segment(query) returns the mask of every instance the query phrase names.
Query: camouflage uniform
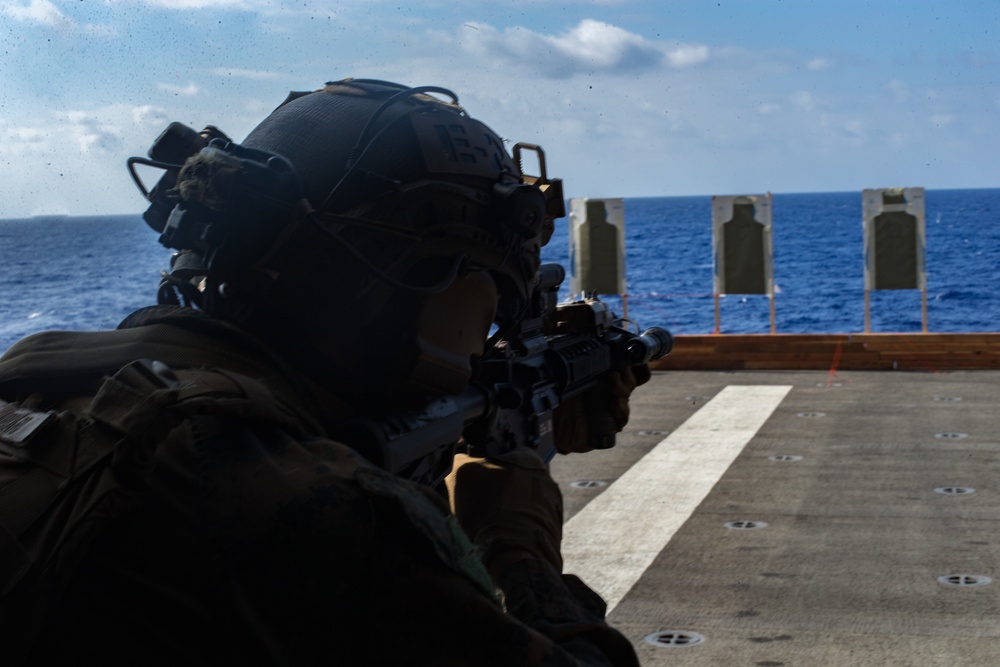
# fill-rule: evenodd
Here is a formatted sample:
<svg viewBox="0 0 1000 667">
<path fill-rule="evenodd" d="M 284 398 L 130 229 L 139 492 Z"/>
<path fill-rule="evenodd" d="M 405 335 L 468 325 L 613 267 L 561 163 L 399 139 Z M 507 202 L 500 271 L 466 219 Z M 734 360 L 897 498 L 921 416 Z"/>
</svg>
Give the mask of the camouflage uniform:
<svg viewBox="0 0 1000 667">
<path fill-rule="evenodd" d="M 228 664 L 637 665 L 630 642 L 603 622 L 604 602 L 574 577 L 561 575 L 542 561 L 521 561 L 503 573 L 498 596 L 472 547 L 438 494 L 378 470 L 349 448 L 324 436 L 348 411 L 331 400 L 316 404 L 315 389 L 236 328 L 193 311 L 154 308 L 134 314 L 116 332 L 46 333 L 24 339 L 0 359 L 0 394 L 11 401 L 29 393 L 35 376 L 64 373 L 66 395 L 46 397 L 65 408 L 88 391 L 88 381 L 139 357 L 158 358 L 172 367 L 220 367 L 261 380 L 279 401 L 300 415 L 294 428 L 211 414 L 189 416 L 159 444 L 149 482 L 151 492 L 136 509 L 119 518 L 95 540 L 61 602 L 48 618 L 28 663 L 208 665 Z"/>
</svg>

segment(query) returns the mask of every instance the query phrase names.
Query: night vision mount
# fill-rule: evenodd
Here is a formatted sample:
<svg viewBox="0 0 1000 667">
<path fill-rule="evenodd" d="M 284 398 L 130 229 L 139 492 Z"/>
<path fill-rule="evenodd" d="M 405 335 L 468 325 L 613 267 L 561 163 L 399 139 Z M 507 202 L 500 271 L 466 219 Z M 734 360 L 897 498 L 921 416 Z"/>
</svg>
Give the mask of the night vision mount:
<svg viewBox="0 0 1000 667">
<path fill-rule="evenodd" d="M 148 225 L 161 234 L 159 241 L 168 248 L 194 251 L 202 257 L 209 268 L 222 270 L 259 263 L 266 254 L 273 232 L 268 229 L 275 221 L 289 218 L 306 198 L 293 166 L 282 156 L 237 145 L 215 127 L 210 126 L 199 132 L 175 121 L 158 137 L 149 151 L 150 159 L 133 157 L 128 160 L 129 170 L 138 187 L 151 204 L 143 216 Z M 135 170 L 136 163 L 167 170 L 153 189 L 147 190 Z"/>
</svg>

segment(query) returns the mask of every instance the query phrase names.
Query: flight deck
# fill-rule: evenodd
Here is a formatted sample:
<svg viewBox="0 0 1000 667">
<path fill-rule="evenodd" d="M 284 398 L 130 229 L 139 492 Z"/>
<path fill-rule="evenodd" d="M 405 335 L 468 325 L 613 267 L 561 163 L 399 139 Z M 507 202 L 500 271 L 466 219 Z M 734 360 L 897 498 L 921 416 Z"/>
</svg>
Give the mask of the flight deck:
<svg viewBox="0 0 1000 667">
<path fill-rule="evenodd" d="M 633 395 L 631 419 L 614 449 L 556 458 L 551 468 L 565 496 L 564 553 L 567 571 L 578 574 L 609 602 L 609 620 L 633 641 L 643 665 L 743 665 L 775 667 L 797 665 L 990 665 L 1000 651 L 1000 372 L 988 370 L 855 371 L 827 368 L 823 370 L 661 370 Z"/>
</svg>

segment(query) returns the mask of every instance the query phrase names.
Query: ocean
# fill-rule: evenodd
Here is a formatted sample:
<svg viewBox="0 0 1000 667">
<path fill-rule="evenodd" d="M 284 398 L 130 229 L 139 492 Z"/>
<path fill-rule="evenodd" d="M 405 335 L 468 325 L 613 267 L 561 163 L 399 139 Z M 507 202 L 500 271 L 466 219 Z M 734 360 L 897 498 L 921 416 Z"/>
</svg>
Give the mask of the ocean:
<svg viewBox="0 0 1000 667">
<path fill-rule="evenodd" d="M 170 254 L 138 215 L 46 217 L 0 220 L 0 351 L 29 333 L 50 329 L 91 330 L 113 328 L 134 309 L 154 303 L 160 272 L 167 268 Z M 861 191 L 851 192 L 773 195 L 773 229 L 776 329 L 778 333 L 847 333 L 864 331 L 864 305 Z M 712 290 L 711 197 L 694 196 L 625 199 L 627 316 L 641 327 L 664 326 L 676 334 L 703 334 L 715 331 L 715 314 Z M 1000 189 L 926 190 L 926 263 L 928 275 L 928 330 L 934 332 L 997 332 L 1000 313 Z M 871 294 L 871 332 L 919 332 L 922 326 L 921 293 L 917 290 L 884 290 Z M 769 333 L 770 309 L 768 297 L 732 295 L 720 298 L 721 333 Z M 564 218 L 543 254 L 543 261 L 566 264 L 568 256 L 567 225 Z M 625 307 L 619 298 L 603 297 L 621 315 Z"/>
</svg>

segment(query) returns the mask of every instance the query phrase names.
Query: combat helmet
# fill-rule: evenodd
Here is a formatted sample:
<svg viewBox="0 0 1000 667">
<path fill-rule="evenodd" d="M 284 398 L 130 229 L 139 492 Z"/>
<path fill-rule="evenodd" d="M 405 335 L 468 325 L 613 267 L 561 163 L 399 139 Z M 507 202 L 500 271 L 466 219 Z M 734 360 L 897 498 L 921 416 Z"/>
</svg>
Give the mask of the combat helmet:
<svg viewBox="0 0 1000 667">
<path fill-rule="evenodd" d="M 146 195 L 153 203 L 145 217 L 161 233 L 160 242 L 179 251 L 160 291 L 160 302 L 183 301 L 219 317 L 237 322 L 280 348 L 302 366 L 324 367 L 324 376 L 345 372 L 354 379 L 400 369 L 409 381 L 437 390 L 460 391 L 469 375 L 469 355 L 481 350 L 490 321 L 502 328 L 520 319 L 530 298 L 539 263 L 539 249 L 551 234 L 553 218 L 564 215 L 561 188 L 544 174 L 544 156 L 537 147 L 517 144 L 512 158 L 495 132 L 465 112 L 452 91 L 432 86 L 413 88 L 384 81 L 345 79 L 311 92 L 293 92 L 238 145 L 211 126 L 199 133 L 171 126 L 150 150 L 151 160 L 130 159 L 168 169 L 163 181 Z M 526 178 L 519 164 L 520 150 L 537 150 L 542 175 Z"/>
</svg>

